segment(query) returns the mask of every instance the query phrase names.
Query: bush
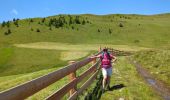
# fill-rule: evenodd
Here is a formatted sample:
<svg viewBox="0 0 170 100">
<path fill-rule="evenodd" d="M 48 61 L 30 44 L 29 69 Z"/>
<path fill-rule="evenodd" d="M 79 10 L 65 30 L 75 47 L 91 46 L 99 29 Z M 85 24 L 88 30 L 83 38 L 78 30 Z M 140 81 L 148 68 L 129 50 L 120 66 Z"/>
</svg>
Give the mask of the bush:
<svg viewBox="0 0 170 100">
<path fill-rule="evenodd" d="M 73 31 L 74 30 L 74 26 L 72 26 Z"/>
<path fill-rule="evenodd" d="M 9 35 L 11 32 L 11 30 L 9 28 L 8 31 Z"/>
<path fill-rule="evenodd" d="M 119 27 L 124 27 L 122 23 L 121 24 L 120 22 Z"/>
<path fill-rule="evenodd" d="M 2 27 L 5 27 L 6 23 L 4 20 L 2 23 Z"/>
<path fill-rule="evenodd" d="M 84 19 L 82 22 L 82 25 L 86 25 L 84 24 L 86 23 Z"/>
<path fill-rule="evenodd" d="M 34 22 L 33 19 L 30 19 L 30 22 Z"/>
<path fill-rule="evenodd" d="M 38 32 L 40 32 L 40 29 L 35 30 Z"/>
<path fill-rule="evenodd" d="M 7 35 L 11 34 L 11 30 L 9 28 L 8 31 L 3 34 Z"/>
<path fill-rule="evenodd" d="M 98 31 L 99 32 L 101 32 L 99 28 Z"/>
<path fill-rule="evenodd" d="M 41 22 L 44 23 L 46 19 L 44 17 Z"/>
<path fill-rule="evenodd" d="M 110 30 L 109 28 L 109 34 L 113 33 L 112 32 L 111 28 Z"/>
<path fill-rule="evenodd" d="M 6 24 L 6 25 L 9 29 L 10 26 L 10 24 L 9 20 Z"/>
<path fill-rule="evenodd" d="M 19 27 L 18 20 L 15 20 L 14 23 L 15 26 L 16 24 L 16 27 Z M 13 18 L 13 20 L 14 20 L 14 19 Z"/>
</svg>

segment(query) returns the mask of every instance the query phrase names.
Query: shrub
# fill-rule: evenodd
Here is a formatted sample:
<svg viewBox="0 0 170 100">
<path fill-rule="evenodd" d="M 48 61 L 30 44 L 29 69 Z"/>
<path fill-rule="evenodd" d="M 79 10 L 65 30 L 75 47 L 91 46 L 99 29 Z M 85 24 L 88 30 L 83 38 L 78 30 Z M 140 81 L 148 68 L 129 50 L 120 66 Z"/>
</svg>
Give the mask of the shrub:
<svg viewBox="0 0 170 100">
<path fill-rule="evenodd" d="M 13 18 L 13 22 L 17 21 L 15 20 L 17 19 Z"/>
<path fill-rule="evenodd" d="M 9 35 L 11 32 L 11 30 L 9 28 L 8 31 Z"/>
<path fill-rule="evenodd" d="M 74 30 L 74 26 L 72 26 L 73 31 Z"/>
<path fill-rule="evenodd" d="M 113 33 L 112 32 L 111 28 L 110 30 L 109 28 L 109 34 Z"/>
<path fill-rule="evenodd" d="M 84 24 L 86 23 L 84 19 L 82 22 L 82 25 L 86 25 Z"/>
<path fill-rule="evenodd" d="M 18 20 L 15 20 L 14 23 L 15 26 L 16 24 L 16 27 L 19 27 Z"/>
<path fill-rule="evenodd" d="M 41 22 L 44 23 L 46 19 L 44 17 Z"/>
<path fill-rule="evenodd" d="M 30 22 L 34 22 L 33 19 L 30 19 Z"/>
<path fill-rule="evenodd" d="M 122 23 L 121 24 L 120 22 L 119 27 L 124 27 Z"/>
<path fill-rule="evenodd" d="M 11 34 L 11 30 L 9 28 L 8 31 L 3 34 L 7 35 Z"/>
<path fill-rule="evenodd" d="M 40 29 L 35 30 L 38 32 L 40 32 Z"/>
<path fill-rule="evenodd" d="M 6 24 L 6 25 L 9 29 L 10 26 L 10 24 L 9 20 Z"/>
<path fill-rule="evenodd" d="M 99 28 L 98 31 L 99 32 L 101 32 Z"/>
<path fill-rule="evenodd" d="M 81 24 L 80 21 L 79 16 L 76 16 L 75 21 L 76 24 Z"/>
<path fill-rule="evenodd" d="M 2 27 L 5 27 L 6 23 L 4 20 L 2 23 Z"/>
</svg>

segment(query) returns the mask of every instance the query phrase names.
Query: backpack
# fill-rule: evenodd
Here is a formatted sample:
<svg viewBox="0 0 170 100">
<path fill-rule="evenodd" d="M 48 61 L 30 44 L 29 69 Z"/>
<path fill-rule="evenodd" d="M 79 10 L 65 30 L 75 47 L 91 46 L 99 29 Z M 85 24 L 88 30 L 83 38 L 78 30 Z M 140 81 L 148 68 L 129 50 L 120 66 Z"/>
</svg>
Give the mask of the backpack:
<svg viewBox="0 0 170 100">
<path fill-rule="evenodd" d="M 107 52 L 103 52 L 101 58 L 101 65 L 111 65 L 111 58 L 109 53 Z"/>
</svg>

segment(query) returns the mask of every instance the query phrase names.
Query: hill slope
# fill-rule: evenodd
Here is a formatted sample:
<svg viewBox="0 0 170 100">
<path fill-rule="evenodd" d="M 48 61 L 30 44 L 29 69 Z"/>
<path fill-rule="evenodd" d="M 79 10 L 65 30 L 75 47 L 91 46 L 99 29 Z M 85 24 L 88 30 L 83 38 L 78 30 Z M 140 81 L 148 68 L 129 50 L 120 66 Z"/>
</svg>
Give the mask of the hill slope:
<svg viewBox="0 0 170 100">
<path fill-rule="evenodd" d="M 1 24 L 0 37 L 0 43 L 3 44 L 25 43 L 36 42 L 57 42 L 64 43 L 81 44 L 81 43 L 85 44 L 89 43 L 98 44 L 100 43 L 105 44 L 119 44 L 136 45 L 148 47 L 155 47 L 166 46 L 170 43 L 169 37 L 170 39 L 170 23 L 169 25 L 170 18 L 170 14 L 164 14 L 148 16 L 142 15 L 125 15 L 121 14 L 107 15 L 95 15 L 86 14 L 82 15 L 61 15 L 53 16 L 45 18 L 40 18 L 26 19 L 20 20 L 14 19 L 14 21 L 4 23 Z"/>
</svg>

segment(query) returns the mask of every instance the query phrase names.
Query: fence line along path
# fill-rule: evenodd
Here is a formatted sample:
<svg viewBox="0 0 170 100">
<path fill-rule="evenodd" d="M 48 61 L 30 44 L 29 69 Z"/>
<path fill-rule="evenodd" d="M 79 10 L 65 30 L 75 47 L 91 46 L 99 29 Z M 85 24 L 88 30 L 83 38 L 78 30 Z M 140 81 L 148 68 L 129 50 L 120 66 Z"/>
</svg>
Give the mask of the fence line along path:
<svg viewBox="0 0 170 100">
<path fill-rule="evenodd" d="M 12 88 L 8 90 L 4 91 L 0 93 L 0 99 L 3 100 L 21 100 L 25 99 L 30 96 L 31 96 L 41 90 L 58 81 L 63 78 L 68 76 L 69 75 L 70 82 L 62 87 L 62 88 L 58 90 L 45 99 L 50 100 L 60 100 L 66 93 L 70 92 L 70 96 L 68 99 L 72 100 L 76 99 L 78 95 L 82 93 L 93 81 L 98 74 L 99 70 L 99 69 L 96 68 L 99 66 L 100 60 L 96 61 L 96 59 L 93 59 L 88 57 L 83 60 L 76 62 L 72 61 L 69 65 L 65 66 L 65 67 L 58 70 L 50 73 L 46 75 L 40 77 L 27 82 L 23 84 Z M 92 62 L 92 66 L 83 73 L 80 76 L 76 77 L 76 70 L 90 63 L 91 62 Z M 91 77 L 78 89 L 77 88 L 77 84 L 83 80 L 88 74 L 92 73 Z M 96 54 L 97 55 L 101 53 L 101 51 Z"/>
</svg>

